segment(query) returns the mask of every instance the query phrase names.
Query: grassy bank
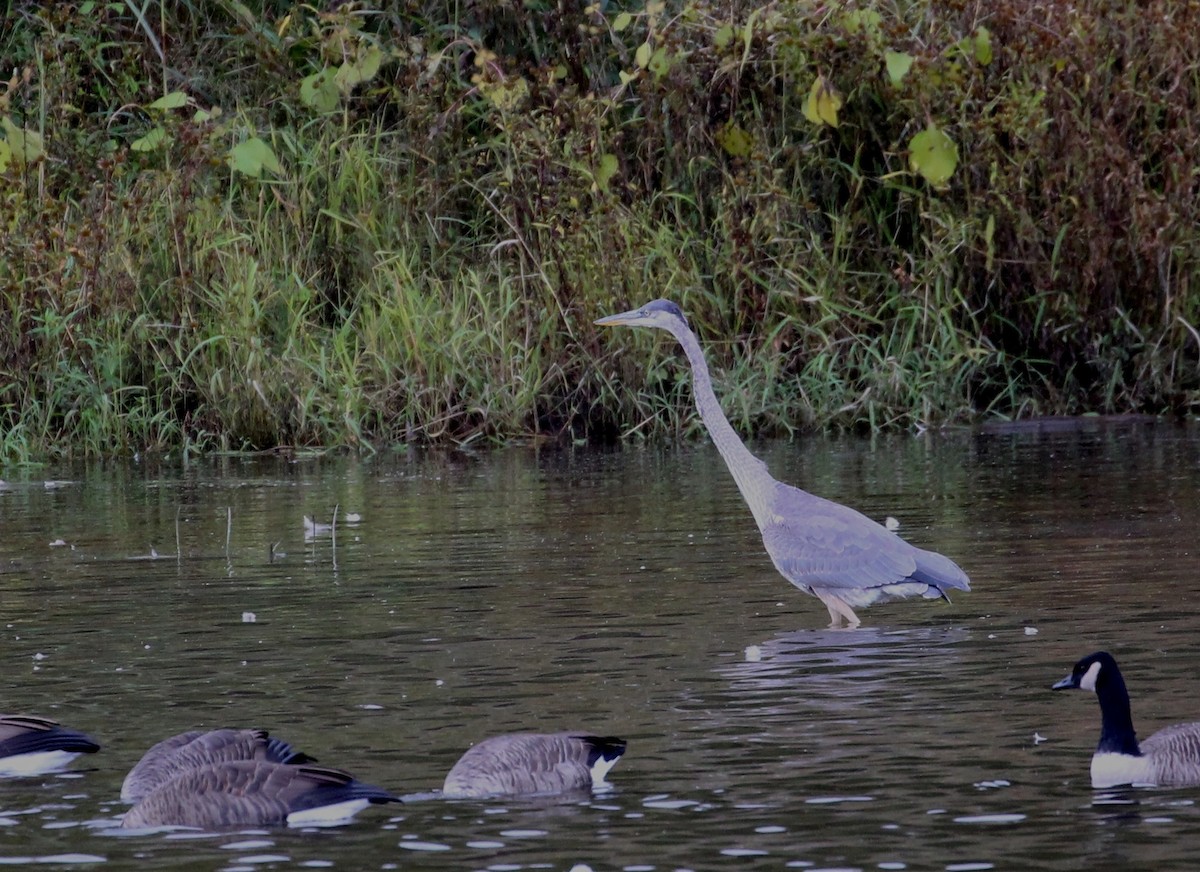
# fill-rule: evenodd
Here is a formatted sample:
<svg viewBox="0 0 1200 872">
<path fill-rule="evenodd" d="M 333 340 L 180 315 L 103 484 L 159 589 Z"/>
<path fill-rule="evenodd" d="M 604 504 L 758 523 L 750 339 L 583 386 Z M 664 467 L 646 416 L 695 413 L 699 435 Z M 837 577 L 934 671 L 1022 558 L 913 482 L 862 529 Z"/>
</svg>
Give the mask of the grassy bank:
<svg viewBox="0 0 1200 872">
<path fill-rule="evenodd" d="M 850 4 L 698 2 L 615 6 L 400 2 L 379 11 L 351 2 L 325 13 L 289 3 L 163 2 L 148 4 L 10 4 L 0 42 L 1 69 L 17 72 L 0 92 L 0 204 L 0 458 L 144 451 L 550 437 L 588 440 L 689 429 L 687 374 L 659 337 L 599 333 L 591 319 L 661 295 L 681 301 L 705 343 L 727 411 L 741 431 L 768 434 L 812 427 L 916 427 L 1031 414 L 1143 411 L 1193 415 L 1200 406 L 1200 6 L 1180 0 L 1144 4 L 1019 2 L 977 5 L 939 0 Z"/>
</svg>

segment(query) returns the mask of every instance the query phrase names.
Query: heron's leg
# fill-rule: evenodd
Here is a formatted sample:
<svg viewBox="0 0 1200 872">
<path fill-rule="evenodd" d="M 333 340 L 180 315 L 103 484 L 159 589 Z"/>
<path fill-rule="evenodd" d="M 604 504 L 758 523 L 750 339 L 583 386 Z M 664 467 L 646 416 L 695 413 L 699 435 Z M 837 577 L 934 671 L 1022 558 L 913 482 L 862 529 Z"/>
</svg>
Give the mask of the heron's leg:
<svg viewBox="0 0 1200 872">
<path fill-rule="evenodd" d="M 830 628 L 839 628 L 843 619 L 845 620 L 848 628 L 854 628 L 860 624 L 860 620 L 850 606 L 840 597 L 826 590 L 814 588 L 813 593 L 827 606 L 831 619 Z"/>
</svg>

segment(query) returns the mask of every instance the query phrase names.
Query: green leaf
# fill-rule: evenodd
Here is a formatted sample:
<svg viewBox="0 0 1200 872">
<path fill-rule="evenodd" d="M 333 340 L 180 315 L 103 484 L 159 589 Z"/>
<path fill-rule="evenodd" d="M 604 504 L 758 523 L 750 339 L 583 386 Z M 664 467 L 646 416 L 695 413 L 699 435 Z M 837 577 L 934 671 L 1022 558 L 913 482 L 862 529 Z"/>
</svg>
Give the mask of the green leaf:
<svg viewBox="0 0 1200 872">
<path fill-rule="evenodd" d="M 148 105 L 146 108 L 153 110 L 166 110 L 182 108 L 187 105 L 188 100 L 187 93 L 180 91 L 174 91 L 163 96 Z"/>
<path fill-rule="evenodd" d="M 914 62 L 914 57 L 904 52 L 885 51 L 885 60 L 888 77 L 893 86 L 899 86 L 910 70 Z"/>
<path fill-rule="evenodd" d="M 672 57 L 665 46 L 657 49 L 653 54 L 648 64 L 648 68 L 660 79 L 668 73 L 672 65 Z"/>
<path fill-rule="evenodd" d="M 601 156 L 599 164 L 594 174 L 596 183 L 601 191 L 607 192 L 609 188 L 609 183 L 613 177 L 619 170 L 619 163 L 617 157 L 610 153 L 606 153 Z"/>
<path fill-rule="evenodd" d="M 199 124 L 205 123 L 214 117 L 212 112 L 202 109 L 197 109 L 192 118 L 192 123 Z"/>
<path fill-rule="evenodd" d="M 161 127 L 155 127 L 139 138 L 130 144 L 131 150 L 144 153 L 154 151 L 165 143 L 167 136 L 166 130 Z"/>
<path fill-rule="evenodd" d="M 628 28 L 632 21 L 632 15 L 628 12 L 622 12 L 613 20 L 612 29 L 616 32 L 621 32 Z"/>
<path fill-rule="evenodd" d="M 838 112 L 843 104 L 842 99 L 823 76 L 818 76 L 811 87 L 804 106 L 804 115 L 812 123 L 823 124 L 836 128 L 838 124 Z"/>
<path fill-rule="evenodd" d="M 718 49 L 723 49 L 731 43 L 734 35 L 734 28 L 730 25 L 724 25 L 716 30 L 713 37 L 714 44 Z"/>
<path fill-rule="evenodd" d="M 635 56 L 636 65 L 642 68 L 646 68 L 650 61 L 653 51 L 648 41 L 641 44 L 636 51 Z"/>
<path fill-rule="evenodd" d="M 870 9 L 860 9 L 847 12 L 844 19 L 844 26 L 847 32 L 853 34 L 863 30 L 872 35 L 878 33 L 882 20 L 882 15 L 878 11 Z"/>
<path fill-rule="evenodd" d="M 262 171 L 267 170 L 277 175 L 282 173 L 282 167 L 270 146 L 264 141 L 257 137 L 251 137 L 233 148 L 228 154 L 227 163 L 236 171 L 255 178 L 261 177 Z"/>
<path fill-rule="evenodd" d="M 986 268 L 989 273 L 993 269 L 995 253 L 994 237 L 995 231 L 995 218 L 994 214 L 989 214 L 985 227 L 984 235 L 986 247 Z"/>
<path fill-rule="evenodd" d="M 993 60 L 993 52 L 991 44 L 991 35 L 989 30 L 985 26 L 981 26 L 976 29 L 973 40 L 974 48 L 974 56 L 977 62 L 986 66 Z"/>
<path fill-rule="evenodd" d="M 958 152 L 956 144 L 945 132 L 935 126 L 931 125 L 923 131 L 915 135 L 909 142 L 909 161 L 911 169 L 919 174 L 936 187 L 944 186 L 956 170 L 958 159 Z"/>
<path fill-rule="evenodd" d="M 736 157 L 744 157 L 750 154 L 754 144 L 753 139 L 747 131 L 733 122 L 729 122 L 717 131 L 715 138 L 720 146 L 730 155 Z"/>
<path fill-rule="evenodd" d="M 335 73 L 329 67 L 303 78 L 300 85 L 300 98 L 304 104 L 318 112 L 323 113 L 334 111 L 338 107 L 340 94 L 335 78 Z"/>
<path fill-rule="evenodd" d="M 377 74 L 382 62 L 383 56 L 382 50 L 377 45 L 370 45 L 358 59 L 346 62 L 340 65 L 334 77 L 336 83 L 342 94 L 349 94 L 355 87 L 363 82 L 368 81 Z"/>
<path fill-rule="evenodd" d="M 3 129 L 9 150 L 10 159 L 19 166 L 23 166 L 34 161 L 43 156 L 44 150 L 42 137 L 34 131 L 18 127 L 6 116 L 0 119 L 0 125 Z"/>
<path fill-rule="evenodd" d="M 619 71 L 619 78 L 622 85 L 627 85 L 638 77 L 638 70 L 632 73 L 628 73 L 623 70 Z"/>
</svg>

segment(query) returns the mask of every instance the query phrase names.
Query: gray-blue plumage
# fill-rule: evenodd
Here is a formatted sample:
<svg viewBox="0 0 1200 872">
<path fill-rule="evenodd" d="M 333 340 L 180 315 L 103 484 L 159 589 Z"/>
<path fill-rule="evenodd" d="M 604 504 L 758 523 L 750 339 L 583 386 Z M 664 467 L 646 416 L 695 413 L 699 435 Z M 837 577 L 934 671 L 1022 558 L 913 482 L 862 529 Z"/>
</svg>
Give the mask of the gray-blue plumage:
<svg viewBox="0 0 1200 872">
<path fill-rule="evenodd" d="M 683 347 L 692 369 L 694 399 L 698 412 L 736 482 L 760 529 L 765 549 L 780 573 L 797 587 L 820 598 L 829 611 L 832 626 L 860 624 L 854 609 L 885 599 L 918 596 L 929 598 L 945 597 L 948 589 L 969 590 L 969 578 L 955 563 L 941 554 L 917 548 L 858 511 L 773 479 L 762 461 L 752 455 L 728 422 L 713 391 L 708 368 L 698 342 L 679 307 L 668 300 L 656 300 L 637 309 L 599 319 L 595 323 L 604 326 L 646 326 L 669 331 Z"/>
</svg>

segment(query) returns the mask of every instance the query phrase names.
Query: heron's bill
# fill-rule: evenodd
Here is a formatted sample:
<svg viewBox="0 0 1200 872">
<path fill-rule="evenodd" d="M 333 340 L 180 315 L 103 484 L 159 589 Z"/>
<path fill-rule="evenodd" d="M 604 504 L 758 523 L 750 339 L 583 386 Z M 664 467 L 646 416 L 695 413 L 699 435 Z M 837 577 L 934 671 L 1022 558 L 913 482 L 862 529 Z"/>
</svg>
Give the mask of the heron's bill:
<svg viewBox="0 0 1200 872">
<path fill-rule="evenodd" d="M 614 326 L 628 324 L 638 315 L 638 309 L 608 316 L 595 320 L 594 324 L 602 326 Z"/>
</svg>

